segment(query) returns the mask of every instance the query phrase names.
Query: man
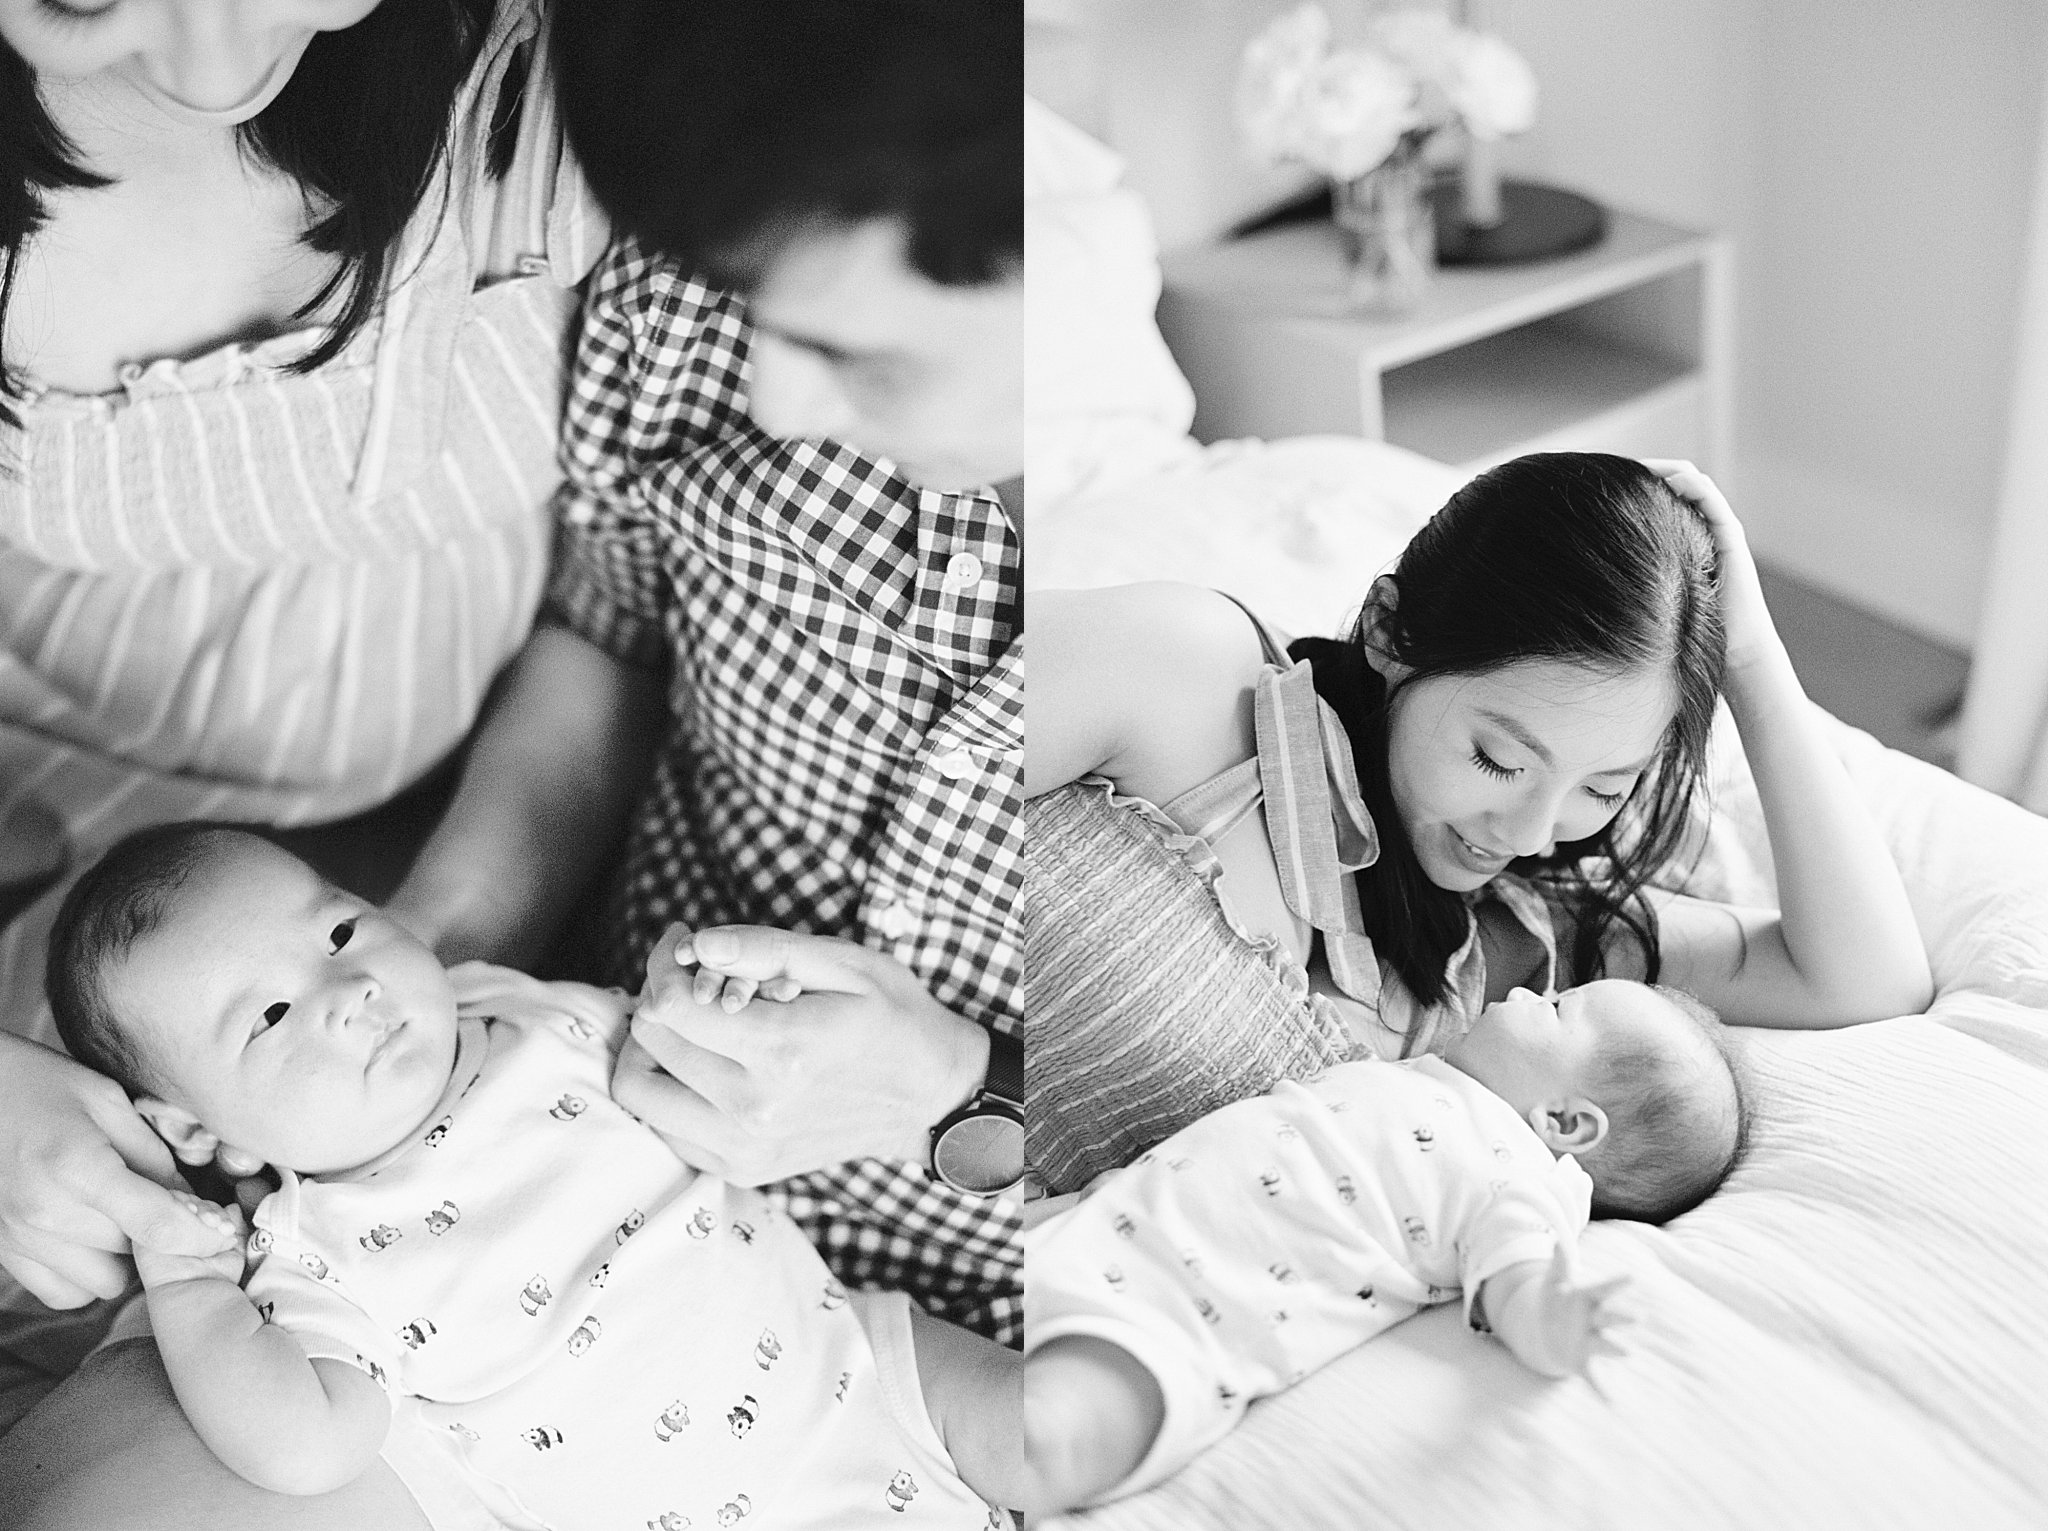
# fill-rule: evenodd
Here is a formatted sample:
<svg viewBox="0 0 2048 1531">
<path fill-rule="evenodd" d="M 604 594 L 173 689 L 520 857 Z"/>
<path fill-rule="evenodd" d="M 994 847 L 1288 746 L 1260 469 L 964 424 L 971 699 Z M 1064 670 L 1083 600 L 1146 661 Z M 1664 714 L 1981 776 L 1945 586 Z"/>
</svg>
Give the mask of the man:
<svg viewBox="0 0 2048 1531">
<path fill-rule="evenodd" d="M 934 1127 L 979 1101 L 1008 1143 L 988 1031 L 1016 1032 L 1020 996 L 1021 542 L 1022 393 L 1021 14 L 992 0 L 784 0 L 784 4 L 574 0 L 556 13 L 557 91 L 573 147 L 625 241 L 593 277 L 564 433 L 564 536 L 543 623 L 476 746 L 452 811 L 394 904 L 450 955 L 530 956 L 611 835 L 651 743 L 653 779 L 631 805 L 623 874 L 605 889 L 606 978 L 636 987 L 649 970 L 666 999 L 622 1062 L 618 1095 L 698 1163 L 751 1183 L 781 1181 L 787 1204 L 849 1282 L 908 1287 L 934 1311 L 1015 1341 L 1022 1293 L 1014 1207 L 929 1175 Z M 732 1016 L 693 1002 L 663 931 L 672 921 L 725 940 L 740 970 L 794 976 L 806 995 Z M 954 1179 L 985 1189 L 1004 1178 L 983 1164 Z"/>
</svg>

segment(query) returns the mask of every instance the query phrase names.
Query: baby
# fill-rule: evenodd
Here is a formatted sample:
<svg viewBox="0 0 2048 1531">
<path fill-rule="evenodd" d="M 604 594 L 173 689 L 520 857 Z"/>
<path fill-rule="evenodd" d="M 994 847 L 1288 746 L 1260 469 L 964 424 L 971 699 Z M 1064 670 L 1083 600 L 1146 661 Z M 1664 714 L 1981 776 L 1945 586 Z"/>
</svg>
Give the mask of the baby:
<svg viewBox="0 0 2048 1531">
<path fill-rule="evenodd" d="M 1152 1486 L 1229 1431 L 1251 1400 L 1278 1391 L 1421 1308 L 1463 1295 L 1469 1323 L 1498 1337 L 1523 1364 L 1547 1376 L 1567 1376 L 1608 1348 L 1617 1280 L 1585 1284 L 1573 1272 L 1572 1245 L 1591 1214 L 1662 1221 L 1703 1201 L 1725 1177 L 1745 1138 L 1744 1100 L 1714 1018 L 1687 995 L 1617 979 L 1589 984 L 1548 1000 L 1520 988 L 1487 1010 L 1443 1058 L 1349 1063 L 1218 1111 L 1173 1136 L 1026 1234 L 1026 1512 L 1066 1509 Z"/>
<path fill-rule="evenodd" d="M 86 874 L 67 897 L 51 939 L 48 986 L 73 1056 L 119 1080 L 181 1160 L 199 1165 L 223 1148 L 277 1167 L 283 1184 L 257 1208 L 244 1249 L 201 1260 L 136 1249 L 150 1321 L 176 1394 L 195 1429 L 222 1461 L 249 1481 L 281 1493 L 317 1493 L 351 1481 L 382 1452 L 438 1526 L 473 1523 L 478 1505 L 511 1527 L 995 1527 L 1017 1487 L 1015 1356 L 913 1310 L 902 1295 L 845 1292 L 789 1219 L 758 1194 L 693 1170 L 609 1097 L 609 1077 L 631 1010 L 623 995 L 471 963 L 449 970 L 395 922 L 258 835 L 232 827 L 187 824 L 131 836 Z M 240 1215 L 210 1209 L 228 1232 Z"/>
</svg>

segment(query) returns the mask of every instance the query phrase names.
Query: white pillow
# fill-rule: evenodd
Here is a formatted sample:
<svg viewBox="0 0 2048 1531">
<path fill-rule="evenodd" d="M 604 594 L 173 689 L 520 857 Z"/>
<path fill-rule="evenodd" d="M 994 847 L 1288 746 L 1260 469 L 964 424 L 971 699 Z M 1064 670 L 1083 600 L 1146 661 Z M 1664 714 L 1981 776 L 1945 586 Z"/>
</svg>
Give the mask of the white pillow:
<svg viewBox="0 0 2048 1531">
<path fill-rule="evenodd" d="M 1190 456 L 1196 448 L 1186 434 L 1194 414 L 1194 398 L 1157 329 L 1154 315 L 1162 284 L 1149 214 L 1136 193 L 1121 188 L 1122 160 L 1033 99 L 1025 97 L 1026 335 L 1026 485 L 1033 507 L 1049 506 L 1121 478 L 1155 471 Z"/>
</svg>

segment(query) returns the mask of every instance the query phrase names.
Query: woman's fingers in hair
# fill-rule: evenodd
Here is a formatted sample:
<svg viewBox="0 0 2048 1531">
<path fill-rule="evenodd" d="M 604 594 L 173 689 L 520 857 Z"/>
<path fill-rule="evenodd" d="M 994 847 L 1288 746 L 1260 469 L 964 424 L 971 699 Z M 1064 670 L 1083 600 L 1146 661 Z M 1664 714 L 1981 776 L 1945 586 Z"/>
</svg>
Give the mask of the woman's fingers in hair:
<svg viewBox="0 0 2048 1531">
<path fill-rule="evenodd" d="M 1722 492 L 1710 477 L 1690 461 L 1677 459 L 1642 459 L 1643 465 L 1659 476 L 1672 490 L 1694 506 L 1717 532 L 1740 531 L 1740 523 Z"/>
</svg>

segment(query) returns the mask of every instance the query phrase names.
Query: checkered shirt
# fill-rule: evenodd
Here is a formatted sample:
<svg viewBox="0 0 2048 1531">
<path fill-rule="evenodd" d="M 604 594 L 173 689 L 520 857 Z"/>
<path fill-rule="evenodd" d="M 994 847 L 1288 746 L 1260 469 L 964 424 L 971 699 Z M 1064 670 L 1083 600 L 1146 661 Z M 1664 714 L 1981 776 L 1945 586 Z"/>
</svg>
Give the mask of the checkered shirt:
<svg viewBox="0 0 2048 1531">
<path fill-rule="evenodd" d="M 647 951 L 668 924 L 755 923 L 853 938 L 903 961 L 950 1010 L 1009 1031 L 1022 1024 L 1020 947 L 1022 702 L 1021 545 L 993 495 L 927 492 L 841 445 L 775 441 L 746 417 L 748 331 L 740 303 L 624 243 L 593 276 L 566 411 L 560 548 L 544 614 L 628 663 L 668 673 L 669 723 L 604 920 L 611 979 L 637 987 Z M 906 1290 L 933 1311 L 1015 1344 L 1021 1333 L 1021 1229 L 1006 1205 L 956 1193 L 913 1164 L 857 1162 L 774 1188 L 844 1281 Z"/>
</svg>

